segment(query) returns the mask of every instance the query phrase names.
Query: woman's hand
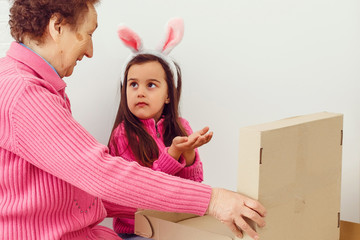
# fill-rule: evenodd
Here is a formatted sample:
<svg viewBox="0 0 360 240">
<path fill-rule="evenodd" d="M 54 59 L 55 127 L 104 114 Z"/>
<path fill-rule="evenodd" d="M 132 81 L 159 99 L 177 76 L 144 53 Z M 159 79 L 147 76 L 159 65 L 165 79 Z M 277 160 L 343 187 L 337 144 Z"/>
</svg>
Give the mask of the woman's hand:
<svg viewBox="0 0 360 240">
<path fill-rule="evenodd" d="M 237 193 L 227 190 L 219 188 L 213 188 L 210 202 L 207 213 L 215 217 L 230 228 L 236 236 L 242 238 L 243 236 L 242 230 L 253 239 L 258 240 L 259 236 L 256 232 L 246 221 L 247 218 L 255 222 L 259 227 L 265 227 L 265 222 L 264 218 L 266 214 L 265 208 L 257 201 Z"/>
</svg>

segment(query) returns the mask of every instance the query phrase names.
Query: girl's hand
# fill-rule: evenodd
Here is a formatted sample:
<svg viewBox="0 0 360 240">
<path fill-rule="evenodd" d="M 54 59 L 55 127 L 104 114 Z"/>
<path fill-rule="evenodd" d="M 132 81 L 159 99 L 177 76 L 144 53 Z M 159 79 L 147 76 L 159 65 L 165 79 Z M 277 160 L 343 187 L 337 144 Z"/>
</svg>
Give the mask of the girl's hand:
<svg viewBox="0 0 360 240">
<path fill-rule="evenodd" d="M 187 137 L 185 136 L 178 136 L 173 139 L 172 143 L 173 144 L 169 147 L 168 152 L 173 158 L 178 159 L 179 159 L 180 155 L 186 152 L 187 157 L 188 156 L 196 156 L 190 152 L 195 150 L 194 149 L 199 147 L 209 142 L 213 136 L 213 132 L 208 132 L 210 127 L 206 127 L 194 133 Z M 185 165 L 191 165 L 194 160 L 194 158 L 192 159 L 185 159 L 187 160 L 187 164 Z"/>
<path fill-rule="evenodd" d="M 249 235 L 252 239 L 258 240 L 259 236 L 253 228 L 248 224 L 247 219 L 254 221 L 259 227 L 265 227 L 265 222 L 264 218 L 266 214 L 266 211 L 263 205 L 262 205 L 257 201 L 242 195 L 238 193 L 223 189 L 219 188 L 213 188 L 212 194 L 207 213 L 215 217 L 230 228 L 236 236 L 242 238 L 243 236 L 242 230 Z"/>
<path fill-rule="evenodd" d="M 204 128 L 198 131 L 193 133 L 189 136 L 188 137 L 190 142 L 194 142 L 188 147 L 190 148 L 184 151 L 186 151 L 193 150 L 207 143 L 212 139 L 213 133 L 214 132 L 207 132 L 209 131 L 209 127 L 204 127 Z"/>
</svg>

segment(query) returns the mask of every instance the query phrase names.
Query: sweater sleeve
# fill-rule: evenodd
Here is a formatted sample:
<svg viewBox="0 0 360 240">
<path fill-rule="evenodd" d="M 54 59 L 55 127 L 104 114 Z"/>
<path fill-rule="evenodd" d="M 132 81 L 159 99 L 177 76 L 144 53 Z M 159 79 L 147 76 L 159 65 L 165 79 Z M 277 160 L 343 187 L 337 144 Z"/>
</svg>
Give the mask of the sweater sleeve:
<svg viewBox="0 0 360 240">
<path fill-rule="evenodd" d="M 185 167 L 176 174 L 176 175 L 181 177 L 182 178 L 189 179 L 194 181 L 201 182 L 203 181 L 203 166 L 199 156 L 198 149 L 195 149 L 195 159 L 193 164 Z M 193 132 L 188 121 L 182 118 L 180 118 L 180 120 L 184 128 L 188 135 L 191 135 Z"/>
<path fill-rule="evenodd" d="M 107 212 L 107 217 L 114 217 L 129 218 L 133 218 L 134 216 L 135 211 L 136 213 L 137 208 L 128 207 L 119 205 L 103 200 L 103 203 L 105 208 Z"/>
<path fill-rule="evenodd" d="M 184 168 L 186 163 L 184 159 L 182 158 L 178 161 L 169 155 L 167 151 L 168 151 L 168 147 L 166 147 L 157 160 L 155 160 L 152 166 L 152 169 L 157 171 L 161 171 L 166 173 L 168 174 L 175 175 Z"/>
<path fill-rule="evenodd" d="M 164 211 L 186 212 L 203 215 L 207 208 L 211 194 L 210 186 L 168 175 L 161 172 L 155 172 L 150 169 L 142 167 L 135 162 L 129 162 L 119 157 L 112 157 L 108 152 L 108 148 L 95 140 L 79 123 L 75 121 L 61 96 L 51 93 L 41 86 L 28 84 L 21 95 L 13 106 L 11 117 L 14 124 L 13 136 L 16 154 L 33 165 L 97 197 L 116 204 L 136 208 L 152 209 Z"/>
<path fill-rule="evenodd" d="M 117 154 L 123 158 L 129 161 L 136 161 L 135 157 L 132 152 L 128 144 L 127 138 L 123 124 L 120 124 L 113 132 L 111 138 L 109 146 L 111 155 L 115 156 Z M 160 154 L 158 159 L 153 162 L 151 169 L 156 171 L 160 171 L 172 175 L 176 174 L 185 167 L 185 160 L 178 161 L 170 156 L 167 152 L 167 147 Z"/>
</svg>

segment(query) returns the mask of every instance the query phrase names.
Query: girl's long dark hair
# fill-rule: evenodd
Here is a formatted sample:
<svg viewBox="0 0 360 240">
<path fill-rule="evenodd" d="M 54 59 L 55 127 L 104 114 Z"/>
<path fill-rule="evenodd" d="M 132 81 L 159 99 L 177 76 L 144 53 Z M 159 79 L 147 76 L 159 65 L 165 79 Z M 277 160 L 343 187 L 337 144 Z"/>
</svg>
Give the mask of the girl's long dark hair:
<svg viewBox="0 0 360 240">
<path fill-rule="evenodd" d="M 120 123 L 123 123 L 125 130 L 129 146 L 137 160 L 143 166 L 151 167 L 153 163 L 159 156 L 159 150 L 155 141 L 146 131 L 141 121 L 135 116 L 131 112 L 128 107 L 126 94 L 127 84 L 127 75 L 129 70 L 132 65 L 145 63 L 155 61 L 159 62 L 162 66 L 166 75 L 166 80 L 168 87 L 168 95 L 170 99 L 169 103 L 165 104 L 162 115 L 163 120 L 163 137 L 165 146 L 170 146 L 174 137 L 179 136 L 188 136 L 179 120 L 179 103 L 181 92 L 181 72 L 179 67 L 175 62 L 178 78 L 177 89 L 174 84 L 174 79 L 171 70 L 165 61 L 160 58 L 150 54 L 139 54 L 130 61 L 125 70 L 123 85 L 121 88 L 121 94 L 120 103 L 117 114 L 112 131 L 113 133 Z M 115 151 L 117 151 L 117 140 L 111 137 L 108 143 L 114 146 Z M 121 152 L 115 152 L 114 155 L 121 155 Z"/>
</svg>

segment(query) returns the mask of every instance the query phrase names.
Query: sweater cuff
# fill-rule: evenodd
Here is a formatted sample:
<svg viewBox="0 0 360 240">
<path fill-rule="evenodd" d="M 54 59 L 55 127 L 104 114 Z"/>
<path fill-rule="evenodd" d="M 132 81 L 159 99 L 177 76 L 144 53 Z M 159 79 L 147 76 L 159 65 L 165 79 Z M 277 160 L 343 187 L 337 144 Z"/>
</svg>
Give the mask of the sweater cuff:
<svg viewBox="0 0 360 240">
<path fill-rule="evenodd" d="M 114 231 L 118 234 L 134 234 L 134 219 L 128 219 L 128 223 L 126 224 L 120 220 L 123 220 L 120 218 L 114 218 L 113 221 L 113 227 Z M 133 216 L 134 218 L 134 215 Z"/>
<path fill-rule="evenodd" d="M 189 166 L 185 166 L 182 170 L 178 172 L 177 176 L 187 179 L 199 182 L 202 182 L 203 180 L 203 166 L 198 153 L 196 150 L 195 160 L 193 164 Z"/>
<path fill-rule="evenodd" d="M 175 175 L 177 173 L 185 167 L 185 161 L 182 160 L 178 161 L 176 160 L 167 153 L 168 149 L 168 148 L 169 147 L 165 148 L 163 153 L 159 156 L 158 160 L 154 161 L 153 164 L 152 169 L 157 171 L 161 171 L 171 175 Z"/>
</svg>

